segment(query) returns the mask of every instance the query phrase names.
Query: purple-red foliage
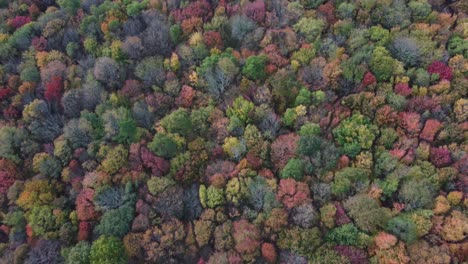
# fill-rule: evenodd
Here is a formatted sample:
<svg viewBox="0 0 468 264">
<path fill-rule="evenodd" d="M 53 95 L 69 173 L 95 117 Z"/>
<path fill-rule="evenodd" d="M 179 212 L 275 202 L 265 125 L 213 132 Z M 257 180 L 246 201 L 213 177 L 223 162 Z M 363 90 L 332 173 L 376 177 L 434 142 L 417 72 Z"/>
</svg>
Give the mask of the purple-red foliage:
<svg viewBox="0 0 468 264">
<path fill-rule="evenodd" d="M 406 105 L 406 109 L 409 111 L 420 113 L 424 113 L 426 111 L 433 111 L 439 107 L 440 106 L 438 102 L 433 98 L 426 96 L 419 96 L 409 99 Z"/>
<path fill-rule="evenodd" d="M 368 257 L 367 253 L 363 250 L 352 246 L 342 245 L 338 245 L 334 247 L 334 250 L 338 252 L 340 254 L 346 257 L 350 260 L 351 264 L 365 264 L 369 263 Z"/>
<path fill-rule="evenodd" d="M 19 28 L 28 23 L 31 22 L 31 18 L 26 16 L 16 16 L 15 18 L 11 19 L 8 21 L 8 25 L 16 29 Z"/>
<path fill-rule="evenodd" d="M 166 160 L 153 154 L 152 152 L 145 147 L 141 147 L 140 153 L 142 162 L 145 167 L 151 169 L 152 173 L 152 175 L 157 176 L 162 176 L 168 173 L 170 166 L 169 162 Z"/>
<path fill-rule="evenodd" d="M 3 114 L 6 119 L 8 120 L 17 119 L 21 116 L 21 112 L 12 105 L 10 105 L 5 109 L 3 110 Z"/>
<path fill-rule="evenodd" d="M 137 80 L 129 79 L 131 80 L 126 80 L 124 85 L 120 91 L 123 96 L 125 97 L 132 98 L 137 96 L 141 94 L 141 91 L 142 87 L 141 83 Z"/>
<path fill-rule="evenodd" d="M 435 61 L 429 65 L 427 71 L 431 74 L 438 74 L 441 80 L 447 80 L 449 81 L 453 78 L 452 69 L 444 63 L 440 61 Z"/>
<path fill-rule="evenodd" d="M 85 241 L 89 239 L 92 227 L 91 222 L 85 221 L 81 221 L 79 224 L 78 236 L 77 240 L 80 241 Z"/>
<path fill-rule="evenodd" d="M 46 100 L 50 102 L 53 101 L 60 101 L 61 98 L 63 93 L 63 84 L 62 77 L 58 76 L 53 76 L 46 84 L 46 88 L 44 96 L 45 96 Z"/>
<path fill-rule="evenodd" d="M 15 182 L 15 177 L 18 173 L 18 172 L 15 165 L 11 162 L 7 160 L 1 159 L 0 160 L 0 193 L 2 194 L 8 191 L 9 187 Z"/>
<path fill-rule="evenodd" d="M 45 51 L 47 47 L 47 39 L 42 36 L 38 37 L 36 37 L 32 39 L 32 45 L 36 51 Z"/>
<path fill-rule="evenodd" d="M 214 179 L 212 178 L 220 177 L 224 178 L 226 180 L 236 176 L 236 164 L 230 161 L 227 161 L 223 160 L 221 161 L 217 161 L 208 165 L 205 171 L 206 182 L 212 183 Z"/>
<path fill-rule="evenodd" d="M 430 159 L 433 164 L 438 168 L 447 166 L 451 164 L 452 162 L 451 154 L 449 150 L 445 148 L 439 147 L 432 147 L 430 153 Z"/>
<path fill-rule="evenodd" d="M 0 101 L 2 101 L 6 99 L 12 95 L 14 94 L 14 90 L 10 89 L 12 88 L 7 87 L 5 88 L 0 88 Z"/>
<path fill-rule="evenodd" d="M 362 86 L 364 87 L 368 87 L 366 86 L 372 85 L 376 83 L 376 79 L 374 75 L 370 72 L 368 70 L 364 76 L 363 80 L 362 81 Z"/>
<path fill-rule="evenodd" d="M 198 17 L 203 19 L 204 23 L 210 20 L 213 15 L 212 9 L 210 3 L 206 0 L 200 0 L 192 2 L 188 5 L 188 6 L 183 9 L 179 9 L 171 13 L 177 22 L 181 22 L 183 20 L 190 18 Z"/>
<path fill-rule="evenodd" d="M 336 208 L 335 220 L 336 224 L 340 226 L 351 222 L 351 221 L 347 215 L 343 206 L 340 202 L 334 202 L 334 205 Z"/>
<path fill-rule="evenodd" d="M 155 112 L 163 112 L 170 108 L 170 107 L 173 102 L 173 98 L 170 96 L 158 92 L 149 95 L 145 98 L 146 102 L 150 107 L 154 109 Z"/>
<path fill-rule="evenodd" d="M 244 6 L 243 11 L 245 15 L 254 21 L 258 23 L 262 23 L 264 21 L 265 17 L 265 4 L 263 0 L 256 0 L 253 2 L 249 2 Z"/>
</svg>

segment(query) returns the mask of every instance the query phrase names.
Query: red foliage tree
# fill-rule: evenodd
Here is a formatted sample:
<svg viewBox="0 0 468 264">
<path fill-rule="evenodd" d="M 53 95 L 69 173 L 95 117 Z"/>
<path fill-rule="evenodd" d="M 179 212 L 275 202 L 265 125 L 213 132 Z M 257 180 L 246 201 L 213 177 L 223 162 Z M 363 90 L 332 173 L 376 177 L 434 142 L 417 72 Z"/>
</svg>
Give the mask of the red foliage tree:
<svg viewBox="0 0 468 264">
<path fill-rule="evenodd" d="M 450 152 L 448 149 L 439 147 L 438 148 L 432 147 L 430 153 L 430 159 L 433 164 L 437 167 L 444 167 L 450 165 L 452 162 L 452 160 Z"/>
<path fill-rule="evenodd" d="M 203 40 L 206 45 L 210 48 L 214 48 L 215 47 L 221 50 L 223 49 L 223 43 L 222 38 L 220 33 L 216 31 L 208 31 L 203 34 Z"/>
<path fill-rule="evenodd" d="M 441 80 L 447 80 L 449 81 L 453 78 L 452 69 L 444 63 L 440 61 L 433 61 L 428 67 L 427 71 L 431 74 L 438 74 Z"/>
<path fill-rule="evenodd" d="M 62 77 L 58 76 L 53 76 L 46 84 L 46 88 L 45 93 L 44 95 L 47 101 L 51 102 L 52 101 L 56 101 L 54 102 L 60 101 L 61 98 L 63 93 L 63 84 Z"/>
<path fill-rule="evenodd" d="M 277 257 L 277 253 L 275 248 L 273 244 L 269 243 L 263 243 L 261 249 L 262 254 L 263 258 L 268 262 L 266 263 L 276 263 Z"/>
<path fill-rule="evenodd" d="M 407 83 L 397 83 L 394 88 L 395 92 L 396 93 L 400 95 L 405 96 L 405 97 L 411 94 L 413 92 Z"/>
<path fill-rule="evenodd" d="M 247 2 L 243 9 L 245 15 L 254 21 L 258 23 L 262 23 L 264 21 L 265 17 L 265 4 L 263 0 L 256 0 L 253 2 Z"/>
<path fill-rule="evenodd" d="M 152 175 L 157 176 L 162 176 L 168 173 L 170 166 L 169 162 L 166 160 L 153 154 L 152 152 L 145 147 L 142 147 L 140 151 L 140 156 L 144 166 L 147 168 L 151 169 L 152 173 Z"/>
<path fill-rule="evenodd" d="M 277 195 L 277 199 L 279 200 L 289 209 L 306 202 L 311 202 L 310 195 L 310 190 L 307 184 L 302 182 L 297 182 L 293 179 L 289 178 L 290 179 L 281 179 L 279 189 Z"/>
<path fill-rule="evenodd" d="M 271 160 L 275 168 L 278 170 L 282 169 L 290 159 L 294 157 L 296 153 L 297 145 L 299 138 L 299 136 L 293 133 L 281 135 L 271 144 Z"/>
<path fill-rule="evenodd" d="M 400 120 L 400 126 L 410 135 L 408 136 L 413 136 L 418 134 L 421 128 L 420 125 L 420 115 L 416 113 L 412 112 L 403 112 L 399 114 Z"/>
<path fill-rule="evenodd" d="M 76 208 L 77 216 L 80 221 L 87 221 L 92 220 L 96 218 L 97 214 L 94 207 L 93 200 L 94 194 L 94 190 L 89 188 L 86 188 L 81 191 L 76 200 Z"/>
<path fill-rule="evenodd" d="M 433 141 L 436 134 L 441 127 L 442 125 L 440 121 L 433 119 L 429 119 L 431 120 L 427 120 L 422 131 L 420 135 L 420 138 L 428 141 L 431 142 Z"/>
</svg>

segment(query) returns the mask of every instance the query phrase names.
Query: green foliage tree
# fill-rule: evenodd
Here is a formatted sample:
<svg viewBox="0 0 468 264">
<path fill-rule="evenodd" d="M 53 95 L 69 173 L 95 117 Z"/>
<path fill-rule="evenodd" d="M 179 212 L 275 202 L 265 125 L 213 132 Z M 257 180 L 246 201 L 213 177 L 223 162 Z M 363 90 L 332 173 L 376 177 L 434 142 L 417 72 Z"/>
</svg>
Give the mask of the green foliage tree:
<svg viewBox="0 0 468 264">
<path fill-rule="evenodd" d="M 319 38 L 322 32 L 325 28 L 326 24 L 322 19 L 318 19 L 303 17 L 293 26 L 294 30 L 304 35 L 306 40 L 311 43 L 315 41 L 318 37 Z"/>
<path fill-rule="evenodd" d="M 332 183 L 331 182 L 331 187 L 332 193 L 338 197 L 343 197 L 354 192 L 359 191 L 357 192 L 364 190 L 368 187 L 370 180 L 369 181 L 370 172 L 366 169 L 350 167 L 346 167 L 336 173 Z"/>
<path fill-rule="evenodd" d="M 415 223 L 408 217 L 405 215 L 399 215 L 389 220 L 387 226 L 387 230 L 395 235 L 407 243 L 413 243 L 417 238 L 417 227 Z"/>
<path fill-rule="evenodd" d="M 376 47 L 373 52 L 371 59 L 369 63 L 370 68 L 376 77 L 378 81 L 388 81 L 393 75 L 397 66 L 397 62 L 391 57 L 390 52 L 383 47 Z"/>
<path fill-rule="evenodd" d="M 103 215 L 99 224 L 95 228 L 95 233 L 99 235 L 110 236 L 122 238 L 124 235 L 130 231 L 130 225 L 134 217 L 134 207 L 130 204 L 126 204 L 116 209 L 109 210 L 105 213 Z"/>
<path fill-rule="evenodd" d="M 247 77 L 253 80 L 263 80 L 266 78 L 265 65 L 267 61 L 267 59 L 266 55 L 260 55 L 256 56 L 251 56 L 246 59 L 245 64 L 242 70 L 242 73 Z"/>
<path fill-rule="evenodd" d="M 66 263 L 69 264 L 85 264 L 90 263 L 90 255 L 91 245 L 86 241 L 79 241 L 75 246 L 71 248 L 66 259 Z"/>
<path fill-rule="evenodd" d="M 167 158 L 172 158 L 174 157 L 183 150 L 183 146 L 176 136 L 172 134 L 158 133 L 154 136 L 153 141 L 148 144 L 148 148 L 152 151 L 158 156 L 164 157 Z"/>
<path fill-rule="evenodd" d="M 115 174 L 121 168 L 127 164 L 128 151 L 127 147 L 126 149 L 123 145 L 117 145 L 116 147 L 109 149 L 105 156 L 105 158 L 102 162 L 102 169 L 106 172 L 110 174 Z"/>
<path fill-rule="evenodd" d="M 176 133 L 182 136 L 186 136 L 191 132 L 192 126 L 192 125 L 189 112 L 184 108 L 180 108 L 176 110 L 167 115 L 162 119 L 161 120 L 161 125 L 170 133 Z"/>
<path fill-rule="evenodd" d="M 42 206 L 37 206 L 33 207 L 27 218 L 28 223 L 32 228 L 34 235 L 41 236 L 48 232 L 56 231 L 60 227 L 60 223 L 56 217 L 53 213 L 53 207 L 46 205 Z"/>
<path fill-rule="evenodd" d="M 366 117 L 361 114 L 354 114 L 350 117 L 341 122 L 339 126 L 333 130 L 336 141 L 342 145 L 344 153 L 352 157 L 353 157 L 360 153 L 362 149 L 366 150 L 371 148 L 378 132 L 377 126 L 371 124 L 370 120 Z"/>
<path fill-rule="evenodd" d="M 80 7 L 81 5 L 79 0 L 58 0 L 57 2 L 61 8 L 71 15 L 76 15 L 76 13 Z"/>
<path fill-rule="evenodd" d="M 127 258 L 124 247 L 123 243 L 117 238 L 112 236 L 101 236 L 93 242 L 90 251 L 90 264 L 123 264 L 127 263 Z"/>
<path fill-rule="evenodd" d="M 348 199 L 344 202 L 344 206 L 349 215 L 353 218 L 355 223 L 358 228 L 367 232 L 374 233 L 386 227 L 387 221 L 391 218 L 391 213 L 390 209 L 380 207 L 376 200 L 366 195 L 358 195 Z"/>
<path fill-rule="evenodd" d="M 282 169 L 281 174 L 281 178 L 285 179 L 286 178 L 292 178 L 298 181 L 299 181 L 303 178 L 304 174 L 304 163 L 302 160 L 293 158 L 289 160 L 285 167 Z"/>
<path fill-rule="evenodd" d="M 352 223 L 348 223 L 335 228 L 331 230 L 326 235 L 326 240 L 332 243 L 339 245 L 347 245 L 356 246 L 362 248 L 369 244 L 371 242 L 371 238 L 366 234 L 359 231 Z"/>
<path fill-rule="evenodd" d="M 21 144 L 26 137 L 24 130 L 19 128 L 7 126 L 2 126 L 0 129 L 0 157 L 5 158 L 11 160 L 16 163 L 21 163 Z"/>
<path fill-rule="evenodd" d="M 254 104 L 250 101 L 246 99 L 241 96 L 240 96 L 235 99 L 233 103 L 226 111 L 226 115 L 231 118 L 235 116 L 245 123 L 249 123 L 252 112 L 255 108 Z"/>
</svg>

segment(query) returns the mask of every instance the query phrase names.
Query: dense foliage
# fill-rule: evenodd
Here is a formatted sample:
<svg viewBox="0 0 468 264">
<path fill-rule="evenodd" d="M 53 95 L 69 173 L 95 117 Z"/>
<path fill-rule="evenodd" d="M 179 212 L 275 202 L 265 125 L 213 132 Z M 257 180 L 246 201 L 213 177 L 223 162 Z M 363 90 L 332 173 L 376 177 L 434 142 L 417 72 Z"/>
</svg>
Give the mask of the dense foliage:
<svg viewBox="0 0 468 264">
<path fill-rule="evenodd" d="M 468 263 L 468 144 L 468 1 L 414 0 L 77 0 L 0 0 L 0 263 L 60 264 L 177 263 L 311 263 L 315 264 L 364 263 Z"/>
</svg>

